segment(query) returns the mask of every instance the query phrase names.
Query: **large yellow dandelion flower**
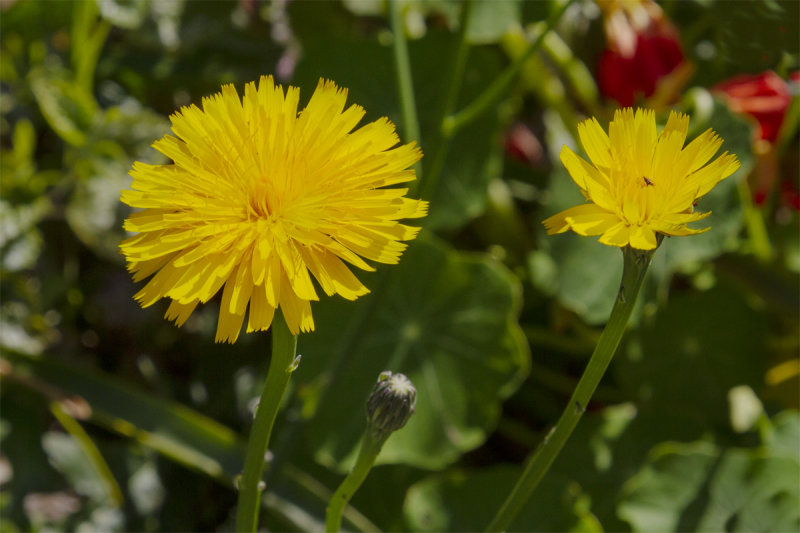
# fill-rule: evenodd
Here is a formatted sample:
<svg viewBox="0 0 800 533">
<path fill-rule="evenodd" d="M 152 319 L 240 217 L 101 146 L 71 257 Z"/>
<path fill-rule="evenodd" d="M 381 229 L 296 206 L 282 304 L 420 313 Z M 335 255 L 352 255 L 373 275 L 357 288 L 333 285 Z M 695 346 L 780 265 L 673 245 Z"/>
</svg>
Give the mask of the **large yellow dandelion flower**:
<svg viewBox="0 0 800 533">
<path fill-rule="evenodd" d="M 286 92 L 269 77 L 261 77 L 259 84 L 247 83 L 242 100 L 232 85 L 223 86 L 221 92 L 203 99 L 202 106 L 183 107 L 171 117 L 173 136 L 167 135 L 152 145 L 174 162 L 166 165 L 133 164 L 131 190 L 124 190 L 120 199 L 131 207 L 145 208 L 126 219 L 124 229 L 139 233 L 120 244 L 135 282 L 156 274 L 134 297 L 146 308 L 164 297 L 172 300 L 165 316 L 182 326 L 199 303 L 205 303 L 222 289 L 216 341 L 236 342 L 249 305 L 247 332 L 268 329 L 279 306 L 292 333 L 314 330 L 310 301 L 319 299 L 311 275 L 325 293 L 353 300 L 369 292 L 344 263 L 369 271 L 374 270 L 364 259 L 380 263 L 395 263 L 420 228 L 405 226 L 397 220 L 425 216 L 428 204 L 404 197 L 407 188 L 386 187 L 416 179 L 411 166 L 423 156 L 414 143 L 401 145 L 393 124 L 386 117 L 355 129 L 365 113 L 359 105 L 345 106 L 348 91 L 322 79 L 305 109 L 298 114 L 299 88 L 289 87 Z"/>
<path fill-rule="evenodd" d="M 708 164 L 723 142 L 710 128 L 684 147 L 689 124 L 689 116 L 672 112 L 663 131 L 657 133 L 654 113 L 649 110 L 627 108 L 616 112 L 607 135 L 595 118 L 587 120 L 578 126 L 580 139 L 592 163 L 587 162 L 564 145 L 560 155 L 562 162 L 589 202 L 566 210 L 543 221 L 548 234 L 562 233 L 570 229 L 583 236 L 601 235 L 599 242 L 609 245 L 649 250 L 657 247 L 656 234 L 682 236 L 700 233 L 708 229 L 692 229 L 686 226 L 711 214 L 693 211 L 696 201 L 739 167 L 736 157 L 726 152 Z"/>
</svg>

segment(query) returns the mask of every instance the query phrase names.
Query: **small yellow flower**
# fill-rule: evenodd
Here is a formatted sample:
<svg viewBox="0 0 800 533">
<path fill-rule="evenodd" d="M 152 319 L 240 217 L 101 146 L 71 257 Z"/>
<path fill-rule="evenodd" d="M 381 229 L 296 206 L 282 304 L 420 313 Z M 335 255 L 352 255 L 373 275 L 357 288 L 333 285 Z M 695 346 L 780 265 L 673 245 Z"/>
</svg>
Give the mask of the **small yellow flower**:
<svg viewBox="0 0 800 533">
<path fill-rule="evenodd" d="M 710 128 L 684 148 L 689 122 L 688 115 L 672 112 L 663 131 L 657 133 L 654 113 L 650 110 L 625 108 L 616 112 L 607 135 L 595 118 L 587 120 L 578 126 L 580 140 L 593 164 L 587 162 L 564 145 L 560 155 L 562 162 L 589 202 L 566 210 L 543 221 L 548 234 L 562 233 L 570 229 L 583 236 L 602 235 L 599 240 L 603 244 L 649 250 L 657 247 L 656 233 L 675 236 L 691 235 L 707 231 L 688 228 L 687 223 L 703 219 L 711 213 L 694 212 L 695 202 L 712 189 L 717 183 L 737 170 L 740 165 L 734 154 L 724 153 L 708 164 L 723 142 Z"/>
<path fill-rule="evenodd" d="M 167 135 L 153 145 L 174 162 L 167 165 L 133 164 L 131 189 L 122 192 L 121 202 L 145 210 L 132 214 L 124 223 L 125 230 L 139 233 L 119 245 L 136 282 L 155 274 L 135 296 L 144 308 L 165 297 L 172 300 L 165 316 L 182 326 L 198 304 L 206 302 L 222 289 L 216 341 L 236 342 L 249 305 L 247 332 L 268 329 L 279 306 L 292 333 L 314 330 L 310 301 L 319 299 L 311 275 L 325 293 L 353 300 L 369 291 L 352 273 L 345 262 L 367 271 L 375 270 L 363 258 L 380 263 L 395 263 L 419 229 L 401 224 L 397 220 L 425 216 L 428 203 L 403 197 L 408 189 L 389 187 L 416 179 L 411 166 L 423 156 L 414 143 L 401 145 L 393 124 L 384 117 L 355 130 L 365 111 L 358 105 L 345 108 L 347 91 L 321 79 L 306 108 L 298 114 L 299 88 L 275 86 L 272 77 L 261 77 L 259 84 L 247 83 L 242 101 L 232 85 L 223 86 L 221 92 L 203 99 L 202 107 L 183 107 L 171 117 L 173 136 Z"/>
</svg>

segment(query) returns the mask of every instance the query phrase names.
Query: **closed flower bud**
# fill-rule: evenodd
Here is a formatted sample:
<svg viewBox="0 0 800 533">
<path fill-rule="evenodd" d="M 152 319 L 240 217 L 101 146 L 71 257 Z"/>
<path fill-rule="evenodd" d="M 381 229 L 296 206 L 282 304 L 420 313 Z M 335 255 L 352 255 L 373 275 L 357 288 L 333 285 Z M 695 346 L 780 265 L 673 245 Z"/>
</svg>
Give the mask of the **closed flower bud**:
<svg viewBox="0 0 800 533">
<path fill-rule="evenodd" d="M 394 431 L 403 427 L 413 414 L 416 401 L 416 390 L 411 381 L 402 373 L 382 372 L 367 402 L 367 419 L 370 430 L 377 437 L 385 438 Z"/>
</svg>

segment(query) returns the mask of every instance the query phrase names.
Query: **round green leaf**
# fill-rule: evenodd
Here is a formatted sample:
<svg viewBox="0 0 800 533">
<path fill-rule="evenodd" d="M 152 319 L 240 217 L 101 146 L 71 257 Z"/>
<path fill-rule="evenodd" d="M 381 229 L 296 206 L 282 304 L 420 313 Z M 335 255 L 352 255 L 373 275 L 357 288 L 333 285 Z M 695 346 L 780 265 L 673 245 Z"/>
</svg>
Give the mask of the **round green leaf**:
<svg viewBox="0 0 800 533">
<path fill-rule="evenodd" d="M 514 391 L 529 369 L 528 346 L 516 321 L 519 308 L 520 289 L 517 281 L 504 267 L 483 257 L 460 253 L 428 240 L 414 242 L 397 266 L 385 267 L 389 272 L 373 293 L 355 303 L 330 298 L 319 302 L 314 309 L 317 331 L 299 338 L 299 351 L 304 354 L 297 379 L 306 398 L 319 398 L 309 433 L 319 461 L 342 469 L 353 456 L 365 425 L 365 401 L 381 370 L 406 373 L 418 390 L 416 411 L 407 425 L 389 438 L 378 460 L 385 463 L 403 462 L 426 468 L 439 468 L 457 459 L 461 453 L 481 445 L 499 416 L 501 401 Z"/>
<path fill-rule="evenodd" d="M 712 427 L 729 429 L 728 390 L 738 385 L 747 385 L 756 390 L 762 385 L 766 362 L 759 356 L 763 350 L 768 323 L 766 317 L 750 306 L 744 296 L 734 287 L 721 283 L 706 292 L 689 292 L 675 295 L 651 322 L 641 326 L 611 367 L 622 386 L 634 397 L 639 397 L 637 403 L 642 412 L 661 417 L 658 430 L 671 430 L 674 438 L 684 437 L 695 438 Z"/>
<path fill-rule="evenodd" d="M 619 516 L 630 523 L 634 531 L 680 531 L 681 516 L 702 490 L 709 474 L 718 458 L 718 450 L 713 444 L 702 442 L 688 444 L 664 443 L 656 447 L 652 454 L 652 461 L 626 483 L 618 510 Z"/>
<path fill-rule="evenodd" d="M 733 449 L 725 454 L 709 485 L 710 501 L 698 526 L 701 531 L 769 532 L 774 531 L 800 531 L 800 508 L 797 504 L 800 499 L 800 462 L 797 457 L 763 457 L 759 450 Z"/>
<path fill-rule="evenodd" d="M 797 456 L 774 456 L 769 449 L 753 448 L 731 448 L 723 453 L 715 446 L 704 441 L 685 444 L 663 443 L 655 448 L 647 465 L 625 484 L 618 509 L 620 517 L 628 521 L 635 532 L 664 531 L 797 531 L 800 526 L 800 508 L 796 505 L 800 495 L 800 462 Z M 792 439 L 797 450 L 798 439 L 796 433 Z"/>
</svg>

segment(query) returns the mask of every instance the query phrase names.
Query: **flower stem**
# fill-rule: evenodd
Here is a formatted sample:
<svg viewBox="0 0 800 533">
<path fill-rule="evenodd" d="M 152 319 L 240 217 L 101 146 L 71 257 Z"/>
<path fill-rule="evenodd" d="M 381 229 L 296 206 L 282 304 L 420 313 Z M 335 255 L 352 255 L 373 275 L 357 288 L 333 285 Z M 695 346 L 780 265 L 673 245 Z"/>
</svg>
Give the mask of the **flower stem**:
<svg viewBox="0 0 800 533">
<path fill-rule="evenodd" d="M 522 474 L 516 484 L 488 527 L 487 531 L 505 531 L 526 503 L 531 494 L 548 470 L 579 421 L 611 360 L 619 344 L 637 299 L 644 278 L 654 251 L 642 251 L 625 246 L 623 250 L 624 264 L 622 280 L 619 293 L 608 322 L 602 334 L 586 368 L 558 422 L 539 447 L 529 458 Z"/>
<path fill-rule="evenodd" d="M 383 445 L 390 433 L 386 433 L 382 435 L 377 435 L 368 426 L 363 435 L 359 452 L 355 465 L 332 496 L 327 509 L 326 518 L 326 532 L 331 533 L 339 531 L 344 509 L 352 496 L 364 481 L 377 458 Z"/>
<path fill-rule="evenodd" d="M 410 62 L 399 0 L 389 0 L 391 26 L 393 35 L 393 48 L 400 100 L 406 143 L 414 140 L 421 144 L 419 123 L 417 115 Z M 416 168 L 417 175 L 420 176 L 420 168 Z"/>
<path fill-rule="evenodd" d="M 240 479 L 236 521 L 236 532 L 255 532 L 258 521 L 260 495 L 263 489 L 260 484 L 271 433 L 282 399 L 292 373 L 296 366 L 295 358 L 297 339 L 289 330 L 282 313 L 276 312 L 272 326 L 272 353 L 267 377 L 256 412 L 247 447 L 244 469 Z"/>
<path fill-rule="evenodd" d="M 492 107 L 518 75 L 529 57 L 539 49 L 544 41 L 545 37 L 560 19 L 567 8 L 574 0 L 561 0 L 546 22 L 544 29 L 530 46 L 525 53 L 518 58 L 484 91 L 472 102 L 462 110 L 445 118 L 442 127 L 445 138 L 452 137 L 456 132 Z"/>
<path fill-rule="evenodd" d="M 439 127 L 437 134 L 436 150 L 424 182 L 422 186 L 421 198 L 430 200 L 435 192 L 444 164 L 452 137 L 452 132 L 447 136 L 444 127 L 445 120 L 452 112 L 456 105 L 464 74 L 470 49 L 470 45 L 467 39 L 467 30 L 474 5 L 474 0 L 467 0 L 461 4 L 461 13 L 457 45 L 454 58 L 450 61 L 451 67 L 447 79 L 447 86 L 440 114 L 438 119 Z"/>
</svg>

